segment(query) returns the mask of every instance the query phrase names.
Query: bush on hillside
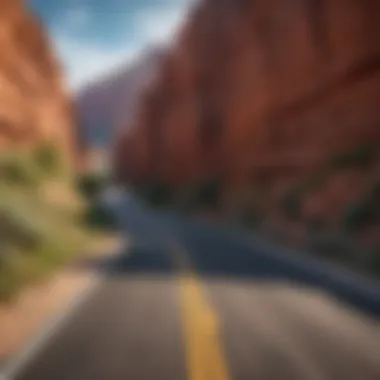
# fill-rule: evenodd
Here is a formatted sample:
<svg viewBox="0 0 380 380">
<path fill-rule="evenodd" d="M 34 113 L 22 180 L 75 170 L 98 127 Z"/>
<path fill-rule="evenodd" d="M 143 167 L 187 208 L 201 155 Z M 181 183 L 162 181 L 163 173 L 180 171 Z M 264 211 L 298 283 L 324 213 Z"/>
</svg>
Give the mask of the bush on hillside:
<svg viewBox="0 0 380 380">
<path fill-rule="evenodd" d="M 222 184 L 220 180 L 216 179 L 207 179 L 200 183 L 196 193 L 196 200 L 200 207 L 209 208 L 215 208 L 219 204 L 222 193 Z"/>
<path fill-rule="evenodd" d="M 25 286 L 45 278 L 61 265 L 71 259 L 84 248 L 89 239 L 89 231 L 83 223 L 83 205 L 73 192 L 73 207 L 67 207 L 66 198 L 58 196 L 53 199 L 46 196 L 46 191 L 36 191 L 36 186 L 48 184 L 49 180 L 48 175 L 54 174 L 55 169 L 60 169 L 54 157 L 55 152 L 48 147 L 43 147 L 31 154 L 26 152 L 7 153 L 0 156 L 0 174 L 1 178 L 0 189 L 0 302 L 14 296 Z M 95 203 L 91 196 L 96 196 L 106 183 L 106 177 L 96 174 L 91 174 L 78 179 L 78 185 L 83 193 L 90 196 L 92 202 L 86 216 L 89 225 L 98 229 L 113 224 L 113 220 L 107 211 Z M 66 178 L 63 185 L 72 188 Z"/>
<path fill-rule="evenodd" d="M 107 183 L 107 179 L 105 175 L 98 173 L 85 173 L 78 177 L 77 182 L 77 188 L 81 195 L 88 199 L 92 200 L 101 194 L 102 190 L 106 187 Z"/>
<path fill-rule="evenodd" d="M 217 179 L 206 179 L 194 185 L 185 187 L 180 189 L 177 193 L 177 206 L 182 212 L 189 213 L 199 211 L 216 211 L 220 203 L 221 198 L 222 194 L 222 182 Z"/>
<path fill-rule="evenodd" d="M 240 211 L 239 216 L 239 221 L 244 227 L 249 228 L 254 228 L 258 227 L 263 220 L 263 216 L 262 215 L 255 207 L 251 206 L 246 206 Z"/>
<path fill-rule="evenodd" d="M 44 174 L 49 176 L 53 175 L 57 175 L 61 170 L 63 165 L 61 155 L 58 149 L 53 145 L 48 143 L 44 143 L 36 148 L 33 154 L 33 159 L 36 164 L 41 170 Z"/>
<path fill-rule="evenodd" d="M 1 186 L 0 191 L 0 302 L 13 296 L 24 286 L 47 277 L 60 265 L 66 262 L 81 250 L 88 238 L 87 231 L 78 221 L 78 216 L 81 212 L 80 208 L 68 211 L 60 205 L 47 202 L 40 192 L 25 191 L 24 188 Z"/>
<path fill-rule="evenodd" d="M 282 204 L 283 210 L 286 216 L 290 219 L 298 219 L 301 215 L 302 198 L 301 194 L 299 190 L 296 189 L 291 191 L 285 195 L 282 201 Z"/>
<path fill-rule="evenodd" d="M 156 181 L 152 181 L 142 184 L 137 187 L 137 195 L 141 197 L 147 204 L 153 207 L 163 207 L 168 206 L 172 203 L 173 197 L 173 191 L 171 187 L 162 181 L 158 180 Z"/>
<path fill-rule="evenodd" d="M 44 231 L 40 229 L 34 218 L 35 214 L 29 214 L 30 209 L 19 208 L 13 199 L 9 198 L 7 203 L 1 206 L 0 213 L 0 301 L 9 299 L 13 296 L 17 294 L 21 287 L 31 280 L 30 274 L 36 269 L 35 262 L 39 259 L 40 251 L 47 243 L 49 239 L 48 231 Z M 31 203 L 36 200 L 32 196 L 30 200 Z"/>
<path fill-rule="evenodd" d="M 0 209 L 0 238 L 3 249 L 12 248 L 20 249 L 24 251 L 35 249 L 41 240 L 39 232 L 32 222 L 27 220 L 14 210 L 2 208 L 4 209 Z"/>
<path fill-rule="evenodd" d="M 380 278 L 380 247 L 377 247 L 376 251 L 369 269 L 370 269 L 371 273 L 372 273 L 378 278 Z"/>
<path fill-rule="evenodd" d="M 93 202 L 88 208 L 85 214 L 84 219 L 85 224 L 92 228 L 96 229 L 105 230 L 113 230 L 116 226 L 116 222 L 113 214 L 107 207 L 102 204 L 98 202 Z"/>
<path fill-rule="evenodd" d="M 22 282 L 22 274 L 17 266 L 16 261 L 6 261 L 2 260 L 0 263 L 0 301 L 7 301 L 11 300 L 20 289 Z"/>
<path fill-rule="evenodd" d="M 39 169 L 31 159 L 26 155 L 16 155 L 6 154 L 0 158 L 0 177 L 8 184 L 12 185 L 33 187 L 38 185 L 41 181 L 41 173 Z"/>
<path fill-rule="evenodd" d="M 338 155 L 331 160 L 330 164 L 333 168 L 337 170 L 341 170 L 349 168 L 354 167 L 366 168 L 372 164 L 375 158 L 378 151 L 378 147 L 371 144 L 360 146 L 350 151 Z"/>
<path fill-rule="evenodd" d="M 379 205 L 373 203 L 370 198 L 365 198 L 349 206 L 343 218 L 343 226 L 346 230 L 350 231 L 362 229 L 371 225 L 380 223 L 380 212 Z"/>
<path fill-rule="evenodd" d="M 328 174 L 329 173 L 321 169 L 313 172 L 304 178 L 294 187 L 288 191 L 285 195 L 282 200 L 282 205 L 285 215 L 290 219 L 296 219 L 301 216 L 302 200 L 307 194 L 313 191 L 320 189 L 325 185 Z"/>
<path fill-rule="evenodd" d="M 380 179 L 373 184 L 371 191 L 370 189 L 370 194 L 371 200 L 372 198 L 374 202 L 379 202 L 380 205 Z"/>
<path fill-rule="evenodd" d="M 343 217 L 342 223 L 344 228 L 349 231 L 357 230 L 376 224 L 380 224 L 380 182 L 376 181 L 366 195 L 354 203 L 349 205 Z"/>
<path fill-rule="evenodd" d="M 363 252 L 362 247 L 357 246 L 352 239 L 350 239 L 345 235 L 340 235 L 333 232 L 325 232 L 327 231 L 317 232 L 313 231 L 309 233 L 307 240 L 307 247 L 309 251 L 321 257 L 337 260 L 343 263 L 344 262 L 348 264 L 356 264 Z"/>
</svg>

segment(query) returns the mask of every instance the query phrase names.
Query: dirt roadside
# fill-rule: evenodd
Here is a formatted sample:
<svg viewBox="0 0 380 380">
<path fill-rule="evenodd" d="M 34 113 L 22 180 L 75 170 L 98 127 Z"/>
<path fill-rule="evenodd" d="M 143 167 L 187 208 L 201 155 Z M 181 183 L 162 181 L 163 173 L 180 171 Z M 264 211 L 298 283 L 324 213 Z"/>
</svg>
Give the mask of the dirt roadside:
<svg viewBox="0 0 380 380">
<path fill-rule="evenodd" d="M 55 318 L 65 311 L 68 305 L 81 293 L 93 285 L 100 275 L 100 273 L 94 266 L 88 265 L 81 265 L 82 262 L 100 259 L 104 259 L 118 254 L 121 250 L 127 249 L 128 241 L 123 240 L 116 236 L 102 238 L 89 250 L 89 254 L 82 256 L 79 260 L 68 267 L 64 268 L 45 283 L 34 286 L 25 290 L 15 301 L 10 304 L 0 304 L 0 369 L 40 331 L 51 320 Z"/>
</svg>

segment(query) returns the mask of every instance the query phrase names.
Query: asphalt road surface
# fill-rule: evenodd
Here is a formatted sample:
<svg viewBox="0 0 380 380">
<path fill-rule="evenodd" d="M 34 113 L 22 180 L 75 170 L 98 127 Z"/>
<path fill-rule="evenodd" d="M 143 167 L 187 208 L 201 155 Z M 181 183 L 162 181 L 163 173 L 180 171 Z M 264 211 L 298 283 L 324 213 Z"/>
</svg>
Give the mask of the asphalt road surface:
<svg viewBox="0 0 380 380">
<path fill-rule="evenodd" d="M 380 305 L 379 288 L 363 289 L 355 283 L 342 285 L 342 280 L 324 271 L 315 270 L 312 263 L 301 264 L 286 256 L 270 254 L 254 243 L 247 242 L 230 231 L 205 226 L 170 215 L 149 212 L 131 200 L 114 203 L 123 230 L 132 237 L 132 248 L 108 262 L 91 262 L 87 263 L 108 274 L 88 299 L 83 302 L 43 347 L 19 370 L 13 379 L 22 380 L 240 380 L 264 379 L 299 380 L 309 379 L 380 380 L 380 325 L 377 318 Z"/>
</svg>

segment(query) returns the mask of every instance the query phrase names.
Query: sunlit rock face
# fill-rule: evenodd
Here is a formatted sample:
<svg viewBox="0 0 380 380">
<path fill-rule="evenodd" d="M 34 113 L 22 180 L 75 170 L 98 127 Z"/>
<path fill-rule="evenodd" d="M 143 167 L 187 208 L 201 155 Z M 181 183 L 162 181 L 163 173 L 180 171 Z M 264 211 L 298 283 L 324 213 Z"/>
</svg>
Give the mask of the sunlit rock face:
<svg viewBox="0 0 380 380">
<path fill-rule="evenodd" d="M 53 142 L 59 145 L 68 158 L 74 155 L 76 135 L 71 103 L 64 87 L 62 71 L 55 57 L 50 43 L 42 25 L 27 7 L 26 3 L 21 0 L 0 0 L 0 145 L 0 149 L 16 146 L 30 147 L 41 141 Z"/>
<path fill-rule="evenodd" d="M 297 178 L 315 169 L 336 153 L 380 138 L 380 45 L 377 40 L 380 33 L 380 2 L 369 0 L 272 0 L 204 0 L 197 7 L 180 33 L 173 48 L 167 56 L 155 85 L 145 96 L 134 123 L 118 142 L 116 159 L 120 173 L 129 180 L 159 177 L 176 184 L 183 184 L 216 173 L 222 176 L 230 186 L 241 186 L 255 178 L 273 183 Z"/>
</svg>

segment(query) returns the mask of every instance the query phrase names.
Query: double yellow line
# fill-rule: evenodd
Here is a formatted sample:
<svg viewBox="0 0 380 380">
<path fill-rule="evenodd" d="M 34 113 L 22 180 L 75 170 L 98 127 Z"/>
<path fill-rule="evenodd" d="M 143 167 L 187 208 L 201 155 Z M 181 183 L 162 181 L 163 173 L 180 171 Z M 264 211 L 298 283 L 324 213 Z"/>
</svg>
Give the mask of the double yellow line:
<svg viewBox="0 0 380 380">
<path fill-rule="evenodd" d="M 186 351 L 188 380 L 229 380 L 228 368 L 222 342 L 220 328 L 217 315 L 208 302 L 200 281 L 191 269 L 187 254 L 177 247 L 173 251 L 173 258 L 180 272 L 179 283 L 180 304 L 184 343 Z"/>
</svg>

